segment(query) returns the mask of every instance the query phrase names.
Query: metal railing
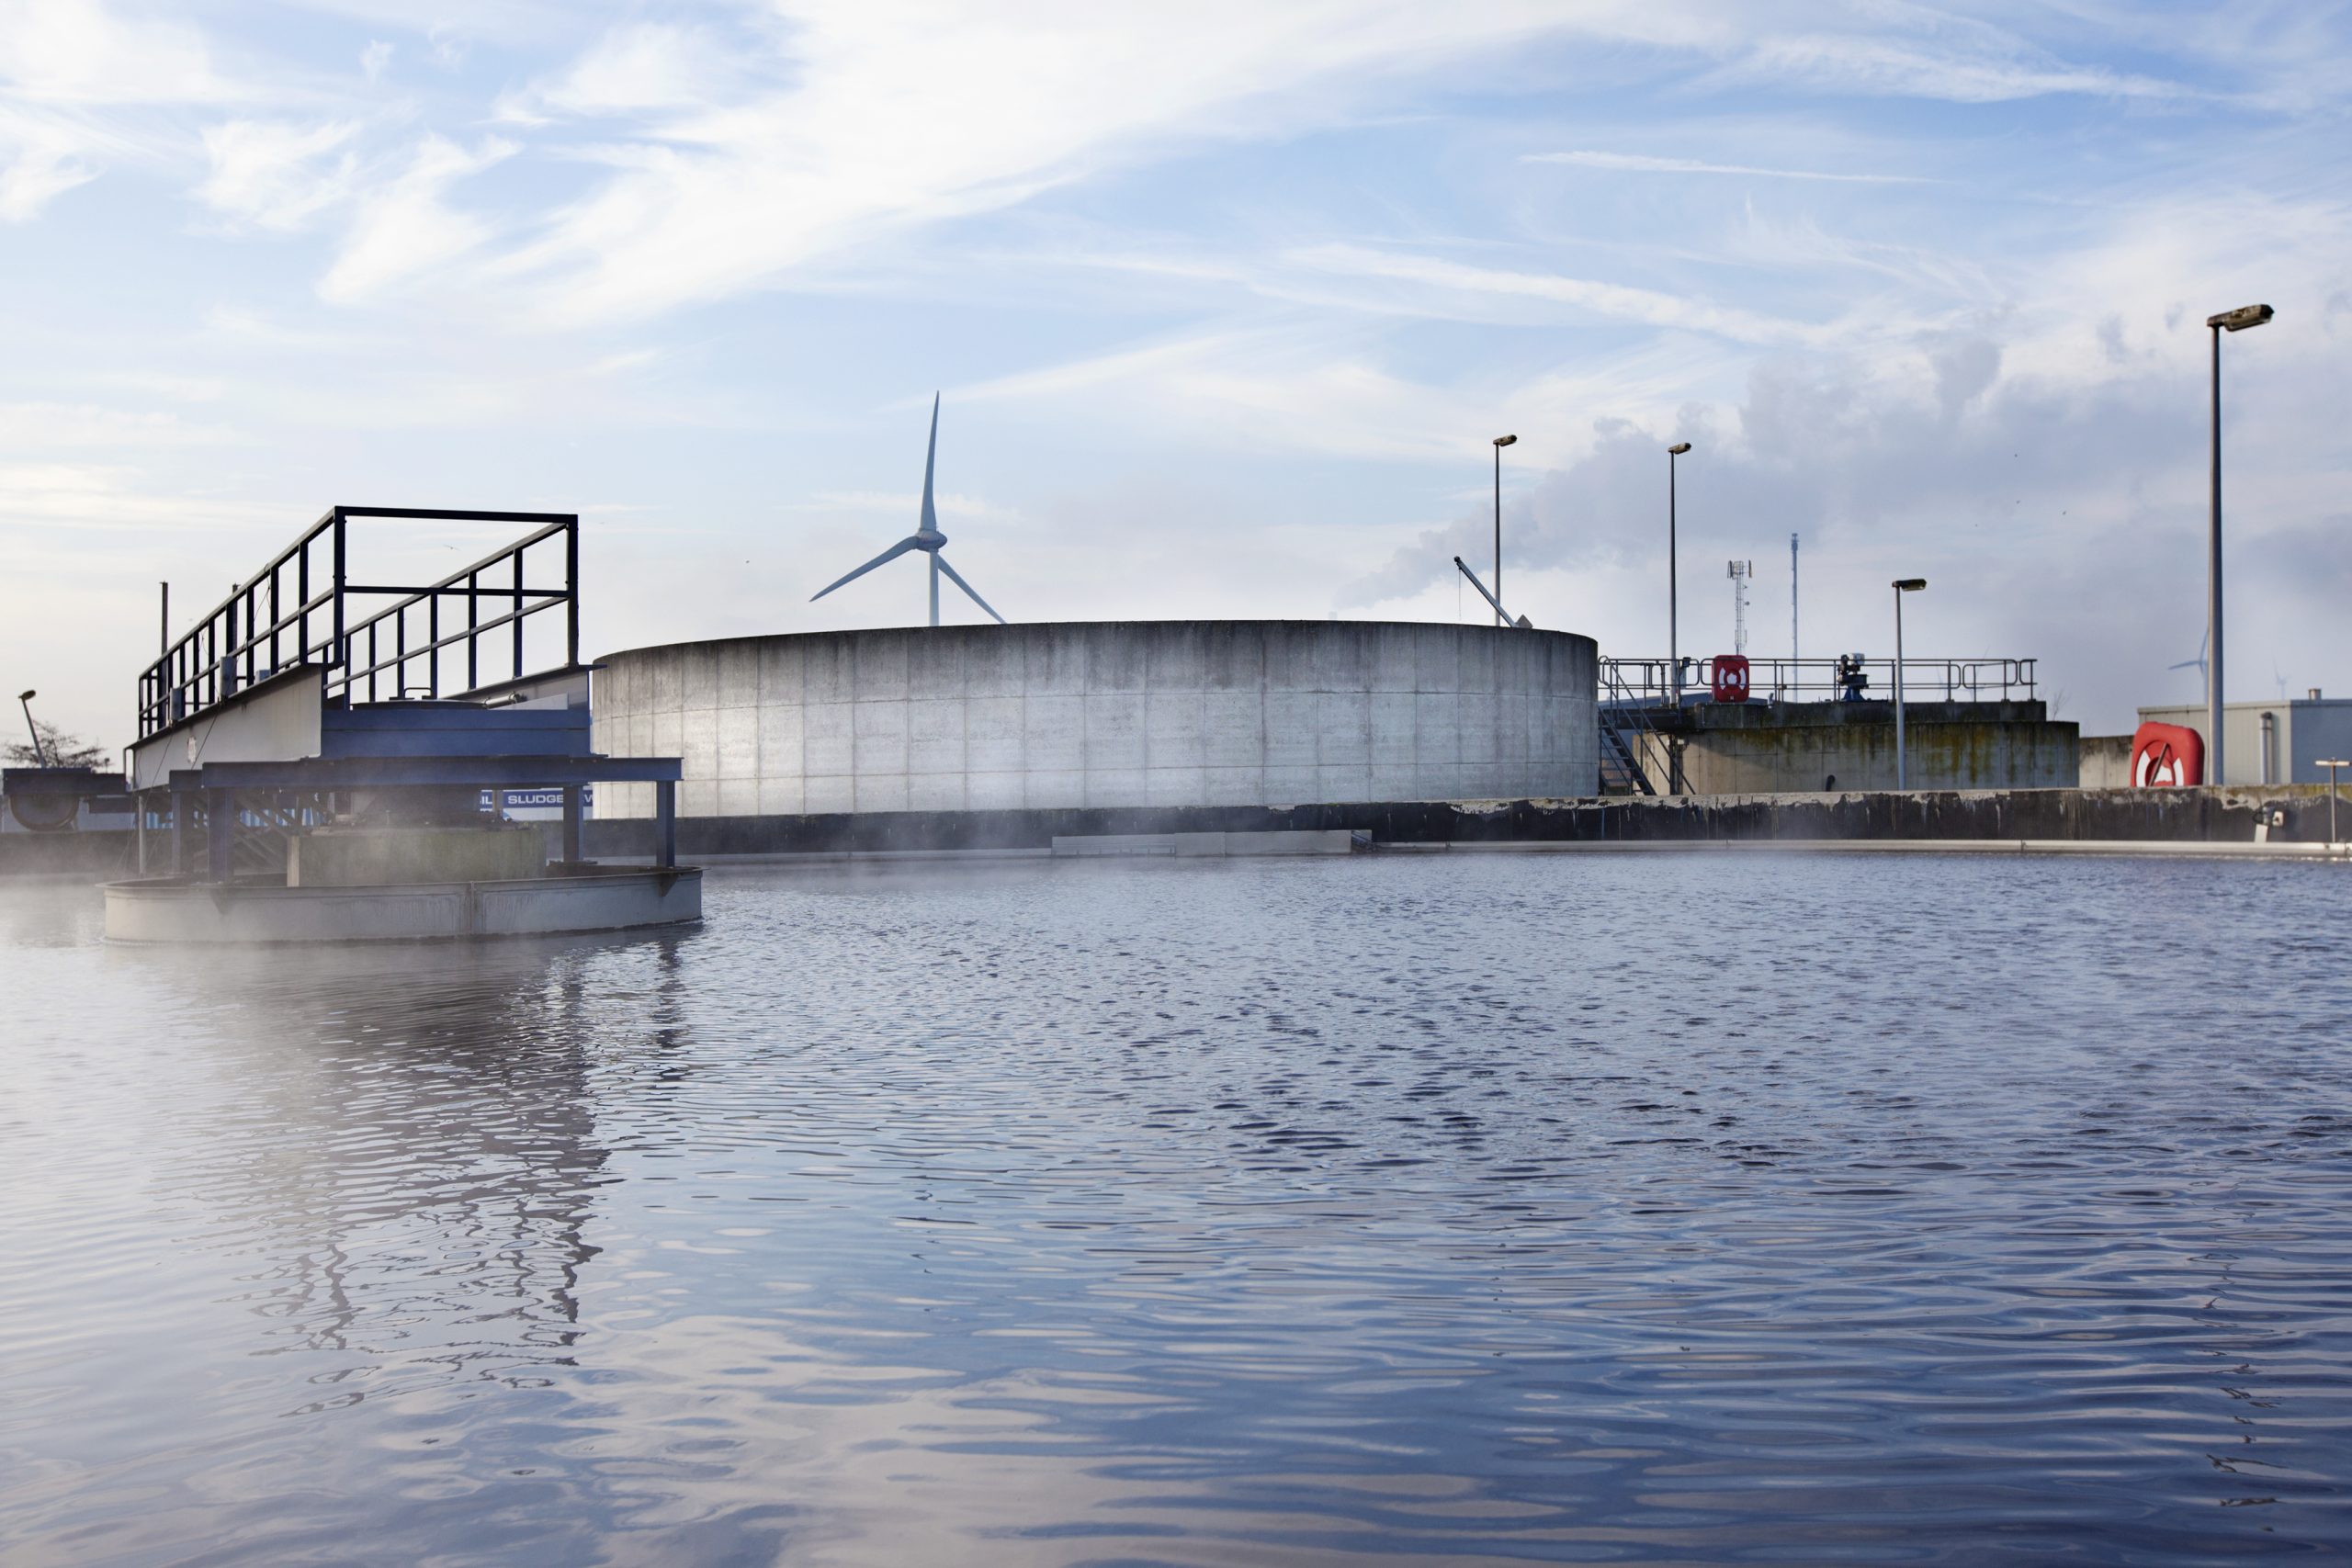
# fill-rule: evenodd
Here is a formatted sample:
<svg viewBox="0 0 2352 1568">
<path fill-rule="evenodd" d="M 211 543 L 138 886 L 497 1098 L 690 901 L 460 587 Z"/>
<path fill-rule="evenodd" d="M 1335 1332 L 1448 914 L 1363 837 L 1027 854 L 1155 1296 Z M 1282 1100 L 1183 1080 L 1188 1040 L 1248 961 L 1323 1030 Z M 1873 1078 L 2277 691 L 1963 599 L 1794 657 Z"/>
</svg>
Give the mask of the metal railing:
<svg viewBox="0 0 2352 1568">
<path fill-rule="evenodd" d="M 1848 700 L 1893 701 L 1894 660 L 1865 658 L 1850 668 L 1842 659 L 1749 658 L 1750 700 L 1812 702 Z M 2035 700 L 2037 659 L 1989 657 L 1964 659 L 1906 658 L 1903 661 L 1904 697 L 1906 702 Z M 1664 659 L 1602 659 L 1601 688 L 1611 695 L 1663 706 L 1672 705 L 1671 661 Z M 1684 659 L 1683 697 L 1685 701 L 1705 701 L 1713 682 L 1714 659 Z M 1856 674 L 1863 678 L 1858 688 L 1847 677 Z"/>
<path fill-rule="evenodd" d="M 325 669 L 327 696 L 373 702 L 390 696 L 442 695 L 445 651 L 463 649 L 465 692 L 482 686 L 486 649 L 492 682 L 526 676 L 524 622 L 560 606 L 565 614 L 565 665 L 579 663 L 578 519 L 572 514 L 336 506 L 167 648 L 139 678 L 139 733 L 142 739 L 220 704 L 284 670 L 310 664 Z M 535 524 L 537 530 L 434 583 L 420 586 L 356 583 L 349 581 L 348 521 L 355 518 Z M 537 547 L 540 571 L 546 556 L 560 551 L 561 587 L 526 582 L 526 557 Z M 485 602 L 499 613 L 484 617 Z"/>
<path fill-rule="evenodd" d="M 1671 771 L 1671 756 L 1648 716 L 1649 704 L 1623 682 L 1611 660 L 1601 660 L 1601 701 L 1600 706 L 1600 776 L 1603 792 L 1652 795 L 1658 793 L 1643 765 L 1643 757 L 1666 755 Z"/>
</svg>

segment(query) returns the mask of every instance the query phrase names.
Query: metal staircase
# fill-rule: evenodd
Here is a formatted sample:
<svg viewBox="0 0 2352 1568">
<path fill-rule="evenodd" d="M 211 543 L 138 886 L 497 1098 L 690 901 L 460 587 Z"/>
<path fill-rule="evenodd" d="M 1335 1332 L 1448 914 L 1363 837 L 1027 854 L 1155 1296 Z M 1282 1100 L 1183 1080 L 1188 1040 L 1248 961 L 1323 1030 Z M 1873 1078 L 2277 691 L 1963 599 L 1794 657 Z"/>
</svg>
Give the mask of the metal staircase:
<svg viewBox="0 0 2352 1568">
<path fill-rule="evenodd" d="M 1645 773 L 1642 758 L 1666 754 L 1667 743 L 1648 717 L 1646 700 L 1630 687 L 1611 660 L 1600 664 L 1606 691 L 1599 708 L 1600 782 L 1603 794 L 1655 795 L 1659 793 Z"/>
</svg>

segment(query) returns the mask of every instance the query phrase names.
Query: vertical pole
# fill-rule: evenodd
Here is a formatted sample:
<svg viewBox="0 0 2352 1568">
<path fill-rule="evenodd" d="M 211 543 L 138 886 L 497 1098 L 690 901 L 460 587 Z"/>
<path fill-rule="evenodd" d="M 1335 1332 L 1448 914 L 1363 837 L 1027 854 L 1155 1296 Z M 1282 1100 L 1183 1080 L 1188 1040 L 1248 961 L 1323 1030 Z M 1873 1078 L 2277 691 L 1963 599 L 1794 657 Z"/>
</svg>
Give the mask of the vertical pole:
<svg viewBox="0 0 2352 1568">
<path fill-rule="evenodd" d="M 1499 464 L 1501 448 L 1498 444 L 1494 449 L 1494 554 L 1496 623 L 1498 627 L 1507 625 L 1502 609 L 1503 594 L 1499 491 Z"/>
<path fill-rule="evenodd" d="M 925 551 L 929 561 L 929 626 L 935 628 L 939 626 L 939 567 L 938 555 L 935 550 Z"/>
<path fill-rule="evenodd" d="M 664 868 L 675 867 L 676 862 L 675 781 L 662 780 L 655 783 L 655 865 Z"/>
<path fill-rule="evenodd" d="M 350 697 L 347 650 L 345 647 L 345 594 L 346 578 L 345 519 L 341 508 L 336 508 L 333 514 L 332 556 L 332 640 L 326 664 L 344 669 L 345 695 Z"/>
<path fill-rule="evenodd" d="M 159 623 L 159 658 L 169 654 L 169 631 L 170 616 L 169 606 L 170 592 L 168 581 L 160 582 L 161 595 Z"/>
<path fill-rule="evenodd" d="M 194 795 L 174 785 L 169 794 L 172 826 L 172 871 L 174 875 L 184 876 L 189 874 L 193 850 L 193 836 L 191 818 Z"/>
<path fill-rule="evenodd" d="M 1670 689 L 1675 707 L 1679 708 L 1682 684 L 1682 673 L 1679 657 L 1679 604 L 1677 525 L 1677 455 L 1669 452 L 1669 643 Z"/>
<path fill-rule="evenodd" d="M 525 604 L 523 551 L 518 548 L 514 554 L 514 601 L 515 618 L 512 623 L 513 676 L 518 680 L 525 673 L 524 623 L 522 613 Z"/>
<path fill-rule="evenodd" d="M 1902 625 L 1902 589 L 1896 588 L 1895 592 L 1895 653 L 1894 676 L 1895 743 L 1897 773 L 1896 787 L 1899 792 L 1907 787 L 1906 759 L 1905 741 L 1904 667 Z"/>
<path fill-rule="evenodd" d="M 2331 762 L 2330 767 L 2330 829 L 2329 840 L 2332 845 L 2341 841 L 2337 829 L 2337 763 Z"/>
<path fill-rule="evenodd" d="M 577 863 L 582 858 L 582 786 L 575 784 L 562 786 L 561 858 L 565 863 Z"/>
<path fill-rule="evenodd" d="M 577 667 L 580 661 L 579 606 L 580 603 L 579 563 L 579 522 L 575 516 L 568 524 L 566 532 L 567 649 L 567 667 Z"/>
<path fill-rule="evenodd" d="M 2209 629 L 2211 643 L 2208 673 L 2208 734 L 2206 784 L 2224 784 L 2223 615 L 2222 517 L 2221 327 L 2211 327 L 2212 343 L 2211 381 L 2211 488 L 2209 545 Z"/>
<path fill-rule="evenodd" d="M 1800 678 L 1795 668 L 1800 658 L 1798 594 L 1799 576 L 1799 535 L 1792 531 L 1791 537 L 1792 577 L 1791 581 L 1792 634 L 1792 662 L 1791 689 L 1793 694 L 1796 682 Z"/>
<path fill-rule="evenodd" d="M 235 818 L 233 792 L 226 790 L 205 791 L 208 822 L 208 882 L 227 883 L 233 877 L 233 835 Z"/>
</svg>

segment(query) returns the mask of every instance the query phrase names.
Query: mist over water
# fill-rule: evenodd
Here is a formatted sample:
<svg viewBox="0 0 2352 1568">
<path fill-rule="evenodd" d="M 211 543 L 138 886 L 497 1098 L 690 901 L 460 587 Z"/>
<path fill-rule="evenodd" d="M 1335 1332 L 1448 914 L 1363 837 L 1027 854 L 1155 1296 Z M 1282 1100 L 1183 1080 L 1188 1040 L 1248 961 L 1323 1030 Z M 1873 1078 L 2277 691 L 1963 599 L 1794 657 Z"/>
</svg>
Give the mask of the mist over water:
<svg viewBox="0 0 2352 1568">
<path fill-rule="evenodd" d="M 104 947 L 90 890 L 0 884 L 0 1556 L 10 1562 L 1016 1563 L 2235 1562 L 2352 1551 L 2352 997 L 2343 867 L 2147 861 L 1687 855 L 1405 857 L 709 874 L 704 928 L 659 938 L 209 953 Z"/>
</svg>

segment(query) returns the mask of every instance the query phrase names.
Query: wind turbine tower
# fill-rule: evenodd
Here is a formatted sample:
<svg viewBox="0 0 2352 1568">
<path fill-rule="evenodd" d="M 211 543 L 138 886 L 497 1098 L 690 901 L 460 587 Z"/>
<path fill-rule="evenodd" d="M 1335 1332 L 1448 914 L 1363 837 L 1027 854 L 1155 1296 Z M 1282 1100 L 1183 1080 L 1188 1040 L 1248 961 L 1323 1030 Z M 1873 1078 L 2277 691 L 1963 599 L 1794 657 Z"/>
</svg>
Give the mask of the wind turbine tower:
<svg viewBox="0 0 2352 1568">
<path fill-rule="evenodd" d="M 812 595 L 811 603 L 910 550 L 922 550 L 929 556 L 929 626 L 939 626 L 939 580 L 942 572 L 1001 626 L 1006 621 L 945 561 L 941 552 L 948 538 L 938 528 L 934 502 L 934 476 L 940 395 L 935 392 L 918 531 Z"/>
</svg>

